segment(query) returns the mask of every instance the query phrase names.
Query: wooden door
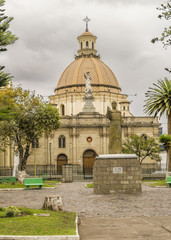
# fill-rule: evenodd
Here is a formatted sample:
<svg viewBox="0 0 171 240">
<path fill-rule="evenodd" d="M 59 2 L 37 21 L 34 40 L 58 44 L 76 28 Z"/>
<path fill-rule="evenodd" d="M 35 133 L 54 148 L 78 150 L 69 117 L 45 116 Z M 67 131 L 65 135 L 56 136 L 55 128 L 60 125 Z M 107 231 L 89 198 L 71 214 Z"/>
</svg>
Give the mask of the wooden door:
<svg viewBox="0 0 171 240">
<path fill-rule="evenodd" d="M 64 154 L 60 154 L 57 159 L 57 175 L 62 175 L 62 166 L 63 164 L 67 164 L 68 160 L 67 162 L 67 156 Z"/>
</svg>

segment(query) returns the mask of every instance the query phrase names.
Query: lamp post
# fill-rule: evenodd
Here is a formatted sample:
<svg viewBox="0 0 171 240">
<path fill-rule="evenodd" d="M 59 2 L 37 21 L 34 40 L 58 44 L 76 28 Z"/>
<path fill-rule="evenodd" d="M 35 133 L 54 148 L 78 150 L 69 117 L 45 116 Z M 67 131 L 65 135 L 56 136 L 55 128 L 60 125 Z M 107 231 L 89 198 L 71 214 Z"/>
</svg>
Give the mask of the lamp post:
<svg viewBox="0 0 171 240">
<path fill-rule="evenodd" d="M 36 177 L 36 164 L 35 151 L 35 145 L 34 147 L 34 153 L 33 151 L 34 157 L 34 172 L 35 170 L 34 174 L 35 179 Z"/>
<path fill-rule="evenodd" d="M 51 141 L 49 144 L 49 148 L 50 160 L 50 180 L 51 178 Z"/>
</svg>

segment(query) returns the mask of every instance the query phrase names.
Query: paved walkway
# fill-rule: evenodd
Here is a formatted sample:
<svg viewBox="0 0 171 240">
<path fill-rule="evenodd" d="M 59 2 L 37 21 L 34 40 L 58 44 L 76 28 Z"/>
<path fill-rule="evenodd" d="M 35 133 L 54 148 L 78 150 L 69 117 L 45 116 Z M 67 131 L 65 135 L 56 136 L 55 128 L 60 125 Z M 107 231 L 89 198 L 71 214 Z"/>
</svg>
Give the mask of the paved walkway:
<svg viewBox="0 0 171 240">
<path fill-rule="evenodd" d="M 89 218 L 81 217 L 80 221 L 79 229 L 79 233 L 82 240 L 139 240 L 171 240 L 171 216 L 167 217 L 142 217 L 120 218 Z"/>
</svg>

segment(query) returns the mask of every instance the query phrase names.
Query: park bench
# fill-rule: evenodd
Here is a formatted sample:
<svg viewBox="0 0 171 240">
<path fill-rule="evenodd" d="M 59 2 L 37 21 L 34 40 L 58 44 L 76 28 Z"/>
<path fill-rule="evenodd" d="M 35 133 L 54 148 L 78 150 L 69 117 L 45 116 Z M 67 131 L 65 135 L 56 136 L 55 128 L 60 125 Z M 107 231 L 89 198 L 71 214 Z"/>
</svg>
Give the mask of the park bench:
<svg viewBox="0 0 171 240">
<path fill-rule="evenodd" d="M 15 183 L 16 181 L 16 177 L 9 177 L 9 182 L 11 183 Z"/>
<path fill-rule="evenodd" d="M 29 189 L 31 185 L 32 186 L 37 186 L 35 185 L 39 186 L 40 190 L 42 187 L 43 183 L 43 179 L 41 178 L 25 178 L 24 180 L 24 184 L 26 187 L 26 189 Z"/>
<path fill-rule="evenodd" d="M 167 179 L 167 183 L 169 188 L 171 188 L 171 176 L 168 176 Z"/>
<path fill-rule="evenodd" d="M 0 184 L 5 183 L 9 183 L 7 182 L 14 183 L 16 182 L 16 177 L 0 177 Z"/>
</svg>

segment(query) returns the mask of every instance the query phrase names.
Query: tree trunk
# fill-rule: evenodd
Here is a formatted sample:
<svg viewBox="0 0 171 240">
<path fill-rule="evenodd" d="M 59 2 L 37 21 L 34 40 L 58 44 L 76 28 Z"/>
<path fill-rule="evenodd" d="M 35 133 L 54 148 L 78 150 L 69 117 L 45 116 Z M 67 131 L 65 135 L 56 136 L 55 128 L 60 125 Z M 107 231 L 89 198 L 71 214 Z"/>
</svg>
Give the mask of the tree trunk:
<svg viewBox="0 0 171 240">
<path fill-rule="evenodd" d="M 168 172 L 171 172 L 171 144 L 170 142 L 170 147 L 168 151 Z M 168 134 L 171 135 L 171 112 L 168 116 Z"/>
<path fill-rule="evenodd" d="M 22 145 L 20 148 L 19 146 L 19 166 L 18 167 L 20 171 L 25 171 L 26 167 L 26 163 L 29 156 L 29 152 L 30 146 L 31 145 L 27 144 L 25 150 L 24 157 L 23 155 L 23 151 L 24 153 Z"/>
</svg>

